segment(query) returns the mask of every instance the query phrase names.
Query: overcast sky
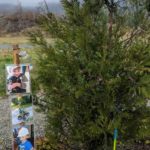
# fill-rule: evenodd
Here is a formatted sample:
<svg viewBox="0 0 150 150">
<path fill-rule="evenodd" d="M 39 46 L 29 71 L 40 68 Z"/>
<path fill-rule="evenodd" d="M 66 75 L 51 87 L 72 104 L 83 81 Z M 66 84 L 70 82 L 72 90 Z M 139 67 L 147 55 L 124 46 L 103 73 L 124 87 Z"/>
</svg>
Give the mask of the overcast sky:
<svg viewBox="0 0 150 150">
<path fill-rule="evenodd" d="M 17 4 L 18 1 L 20 1 L 21 2 L 23 6 L 36 6 L 40 3 L 38 2 L 44 1 L 42 0 L 0 0 L 0 4 L 5 4 L 6 3 L 13 4 Z M 48 2 L 57 3 L 61 0 L 46 0 L 46 2 L 50 3 Z"/>
</svg>

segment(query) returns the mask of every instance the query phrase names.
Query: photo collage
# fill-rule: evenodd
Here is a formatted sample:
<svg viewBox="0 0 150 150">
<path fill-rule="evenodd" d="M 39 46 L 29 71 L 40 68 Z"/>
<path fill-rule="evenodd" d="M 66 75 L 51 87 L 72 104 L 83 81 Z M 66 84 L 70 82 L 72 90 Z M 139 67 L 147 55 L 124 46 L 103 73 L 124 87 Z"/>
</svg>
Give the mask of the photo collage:
<svg viewBox="0 0 150 150">
<path fill-rule="evenodd" d="M 19 65 L 6 65 L 6 93 L 10 96 L 10 100 L 11 106 L 10 104 L 11 114 L 12 132 L 13 142 L 12 140 L 13 145 L 12 149 L 15 150 L 33 150 L 34 148 L 34 131 L 33 112 L 33 105 L 31 93 L 30 74 L 30 65 L 28 64 L 21 64 Z"/>
</svg>

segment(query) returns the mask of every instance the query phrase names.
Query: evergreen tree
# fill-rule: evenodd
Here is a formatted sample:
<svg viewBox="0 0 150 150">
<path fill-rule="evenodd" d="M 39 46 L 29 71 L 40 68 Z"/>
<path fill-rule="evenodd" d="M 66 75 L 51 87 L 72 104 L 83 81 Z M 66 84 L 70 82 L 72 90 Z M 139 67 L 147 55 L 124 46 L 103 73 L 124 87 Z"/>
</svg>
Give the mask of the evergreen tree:
<svg viewBox="0 0 150 150">
<path fill-rule="evenodd" d="M 125 140 L 136 139 L 141 138 L 141 129 L 148 131 L 149 122 L 148 113 L 149 109 L 146 106 L 149 96 L 148 92 L 149 88 L 149 54 L 150 50 L 149 41 L 149 21 L 144 16 L 145 8 L 142 14 L 135 15 L 143 15 L 143 18 L 139 20 L 135 26 L 127 26 L 128 19 L 130 12 L 128 11 L 135 3 L 126 4 L 126 9 L 123 8 L 125 5 L 119 1 L 111 0 L 84 0 L 82 3 L 77 0 L 60 0 L 65 10 L 65 16 L 61 17 L 56 16 L 49 12 L 47 7 L 47 13 L 42 15 L 38 21 L 39 29 L 30 34 L 31 40 L 37 47 L 37 58 L 35 66 L 36 80 L 36 86 L 40 86 L 41 90 L 40 94 L 44 94 L 38 101 L 41 110 L 45 112 L 47 116 L 47 128 L 46 132 L 49 143 L 47 149 L 54 150 L 110 150 L 112 146 L 114 128 L 118 128 L 119 134 Z M 49 43 L 49 37 L 53 37 L 54 41 Z M 138 2 L 135 6 L 139 6 Z M 134 13 L 142 13 L 137 11 Z M 144 133 L 143 137 L 147 136 Z"/>
</svg>

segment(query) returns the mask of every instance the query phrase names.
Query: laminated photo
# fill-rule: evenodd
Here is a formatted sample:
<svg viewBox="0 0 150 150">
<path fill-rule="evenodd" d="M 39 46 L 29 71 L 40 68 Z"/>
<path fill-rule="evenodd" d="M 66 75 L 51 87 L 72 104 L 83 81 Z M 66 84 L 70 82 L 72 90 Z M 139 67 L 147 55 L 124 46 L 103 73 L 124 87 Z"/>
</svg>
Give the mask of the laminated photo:
<svg viewBox="0 0 150 150">
<path fill-rule="evenodd" d="M 12 120 L 12 125 L 16 125 L 20 123 L 21 122 L 25 122 L 27 124 L 32 124 L 33 122 L 33 110 L 32 99 L 31 95 L 19 95 L 11 97 L 11 104 Z"/>
<path fill-rule="evenodd" d="M 12 130 L 13 136 L 13 148 L 11 149 L 16 150 L 33 150 L 34 148 L 34 126 L 33 124 L 29 125 L 27 125 L 23 122 L 17 125 L 13 126 L 13 132 Z"/>
<path fill-rule="evenodd" d="M 6 65 L 6 93 L 9 95 L 21 93 L 29 93 L 31 92 L 30 77 L 30 65 L 28 64 L 22 64 L 18 65 Z"/>
</svg>

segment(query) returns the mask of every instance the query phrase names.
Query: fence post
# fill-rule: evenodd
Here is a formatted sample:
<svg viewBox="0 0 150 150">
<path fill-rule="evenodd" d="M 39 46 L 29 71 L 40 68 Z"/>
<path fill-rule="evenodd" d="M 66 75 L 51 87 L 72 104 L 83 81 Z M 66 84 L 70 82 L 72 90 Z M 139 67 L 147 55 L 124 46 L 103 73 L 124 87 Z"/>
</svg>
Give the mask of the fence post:
<svg viewBox="0 0 150 150">
<path fill-rule="evenodd" d="M 17 65 L 21 64 L 20 63 L 19 53 L 20 49 L 18 44 L 14 44 L 16 45 L 13 45 L 13 63 Z"/>
</svg>

